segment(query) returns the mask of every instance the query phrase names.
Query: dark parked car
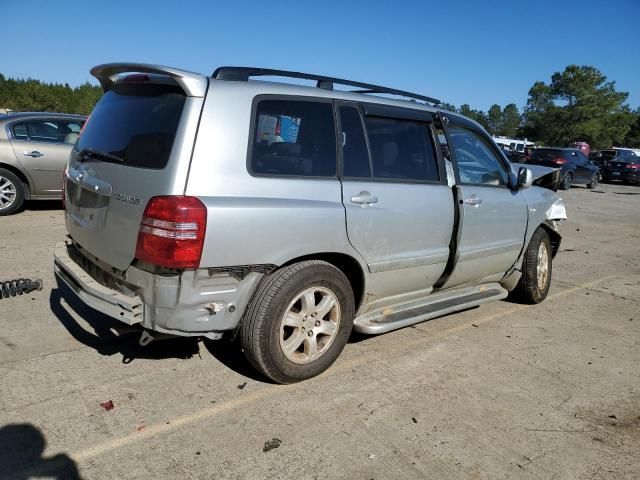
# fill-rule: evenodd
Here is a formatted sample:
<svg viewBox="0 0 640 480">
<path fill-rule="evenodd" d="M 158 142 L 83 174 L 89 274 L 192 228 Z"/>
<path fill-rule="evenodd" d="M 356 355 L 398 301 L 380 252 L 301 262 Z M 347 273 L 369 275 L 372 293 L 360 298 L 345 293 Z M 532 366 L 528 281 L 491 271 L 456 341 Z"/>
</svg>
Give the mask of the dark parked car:
<svg viewBox="0 0 640 480">
<path fill-rule="evenodd" d="M 603 153 L 602 151 L 595 150 L 592 150 L 588 157 L 591 162 L 597 166 L 602 170 L 603 162 L 604 162 Z"/>
<path fill-rule="evenodd" d="M 560 188 L 566 190 L 570 188 L 572 184 L 585 184 L 588 188 L 592 189 L 596 187 L 600 177 L 599 168 L 590 161 L 580 150 L 573 148 L 561 148 L 554 147 L 550 148 L 539 148 L 534 150 L 529 157 L 527 163 L 529 164 L 560 168 L 561 172 Z"/>
<path fill-rule="evenodd" d="M 603 182 L 620 181 L 636 184 L 640 183 L 640 156 L 634 150 L 628 149 L 611 149 L 601 151 L 603 160 L 602 171 Z"/>
</svg>

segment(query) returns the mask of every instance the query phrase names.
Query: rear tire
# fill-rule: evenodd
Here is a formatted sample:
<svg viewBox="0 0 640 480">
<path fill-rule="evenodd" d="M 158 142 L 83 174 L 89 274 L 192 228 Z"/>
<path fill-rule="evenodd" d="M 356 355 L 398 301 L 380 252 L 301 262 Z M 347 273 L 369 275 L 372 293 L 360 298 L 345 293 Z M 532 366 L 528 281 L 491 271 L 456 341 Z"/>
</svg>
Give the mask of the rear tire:
<svg viewBox="0 0 640 480">
<path fill-rule="evenodd" d="M 550 288 L 552 272 L 552 253 L 550 239 L 546 231 L 542 228 L 538 228 L 534 234 L 525 252 L 522 268 L 522 276 L 516 288 L 513 292 L 513 297 L 522 303 L 533 304 L 537 304 L 543 301 L 546 297 Z"/>
<path fill-rule="evenodd" d="M 24 185 L 20 179 L 15 174 L 8 170 L 0 168 L 0 216 L 4 216 L 13 214 L 20 210 L 24 203 L 25 193 Z"/>
<path fill-rule="evenodd" d="M 590 189 L 595 189 L 597 186 L 599 182 L 599 176 L 597 173 L 593 173 L 595 174 L 592 177 L 591 182 L 587 184 L 587 188 Z"/>
<path fill-rule="evenodd" d="M 573 179 L 573 176 L 571 172 L 567 173 L 562 181 L 560 188 L 560 189 L 565 190 L 569 190 L 571 187 Z"/>
<path fill-rule="evenodd" d="M 352 329 L 355 306 L 353 291 L 347 278 L 340 270 L 327 262 L 311 260 L 297 263 L 282 268 L 269 275 L 260 285 L 248 309 L 240 329 L 241 344 L 248 361 L 260 372 L 275 382 L 284 384 L 298 382 L 318 375 L 331 366 L 345 347 Z"/>
</svg>

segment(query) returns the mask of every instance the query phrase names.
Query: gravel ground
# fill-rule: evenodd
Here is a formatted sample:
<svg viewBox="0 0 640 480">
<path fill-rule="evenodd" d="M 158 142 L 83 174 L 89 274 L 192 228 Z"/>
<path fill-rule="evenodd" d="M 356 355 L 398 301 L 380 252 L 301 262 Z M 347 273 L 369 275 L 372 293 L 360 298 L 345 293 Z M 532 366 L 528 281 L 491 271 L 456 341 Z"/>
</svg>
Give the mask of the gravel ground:
<svg viewBox="0 0 640 480">
<path fill-rule="evenodd" d="M 52 272 L 53 246 L 64 237 L 63 215 L 56 203 L 34 204 L 17 216 L 0 218 L 0 279 L 43 277 L 45 290 L 0 302 L 0 478 L 145 478 L 244 479 L 289 478 L 309 479 L 484 478 L 639 479 L 640 471 L 640 187 L 601 184 L 594 192 L 578 186 L 563 194 L 571 218 L 560 227 L 564 240 L 554 265 L 552 290 L 546 301 L 536 307 L 497 302 L 376 337 L 354 336 L 336 364 L 322 376 L 293 386 L 269 385 L 251 371 L 234 345 L 185 339 L 167 340 L 139 349 L 136 337 L 114 330 L 119 325 L 71 300 L 56 288 Z M 99 404 L 112 400 L 113 409 L 107 410 Z"/>
</svg>

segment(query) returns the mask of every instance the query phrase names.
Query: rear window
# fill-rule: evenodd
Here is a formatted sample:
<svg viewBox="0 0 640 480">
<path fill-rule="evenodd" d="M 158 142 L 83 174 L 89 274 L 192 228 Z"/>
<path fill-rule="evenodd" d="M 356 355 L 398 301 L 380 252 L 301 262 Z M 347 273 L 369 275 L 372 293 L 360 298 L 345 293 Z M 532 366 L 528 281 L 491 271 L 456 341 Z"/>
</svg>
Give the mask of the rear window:
<svg viewBox="0 0 640 480">
<path fill-rule="evenodd" d="M 113 89 L 104 94 L 94 109 L 79 140 L 76 148 L 80 151 L 87 149 L 106 154 L 112 158 L 100 157 L 101 160 L 139 168 L 162 169 L 167 165 L 186 98 L 184 94 L 179 88 L 168 85 L 151 85 L 115 84 Z"/>
<path fill-rule="evenodd" d="M 326 102 L 287 100 L 260 100 L 257 107 L 254 130 L 252 134 L 251 169 L 253 173 L 271 175 L 322 177 L 332 177 L 336 175 L 337 162 L 334 119 L 332 105 Z"/>
<path fill-rule="evenodd" d="M 550 160 L 560 157 L 563 157 L 563 150 L 545 149 L 536 149 L 531 153 L 530 157 L 531 159 Z"/>
<path fill-rule="evenodd" d="M 603 150 L 602 152 L 601 150 L 601 155 L 602 159 L 606 160 L 610 160 L 616 157 L 618 152 L 619 151 L 613 150 Z"/>
</svg>

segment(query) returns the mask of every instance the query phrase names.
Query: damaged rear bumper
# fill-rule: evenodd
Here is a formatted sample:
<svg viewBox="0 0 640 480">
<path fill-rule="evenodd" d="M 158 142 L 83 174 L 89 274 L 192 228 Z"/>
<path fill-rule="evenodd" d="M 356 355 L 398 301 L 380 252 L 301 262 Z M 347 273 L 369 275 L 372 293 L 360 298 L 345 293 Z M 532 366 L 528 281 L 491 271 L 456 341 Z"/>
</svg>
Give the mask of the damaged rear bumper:
<svg viewBox="0 0 640 480">
<path fill-rule="evenodd" d="M 169 334 L 185 336 L 201 336 L 213 339 L 219 338 L 224 331 L 233 330 L 238 324 L 259 282 L 267 272 L 267 268 L 237 267 L 189 270 L 168 274 L 156 274 L 131 266 L 125 271 L 112 271 L 102 267 L 99 260 L 93 257 L 74 243 L 58 243 L 55 250 L 54 269 L 57 278 L 69 287 L 76 296 L 87 305 L 111 317 L 131 325 L 138 324 L 146 329 Z"/>
<path fill-rule="evenodd" d="M 57 279 L 61 281 L 81 300 L 87 305 L 107 315 L 130 325 L 141 323 L 144 317 L 144 307 L 142 299 L 136 296 L 129 296 L 104 286 L 95 280 L 72 259 L 67 245 L 62 241 L 56 245 L 54 256 L 54 272 Z"/>
</svg>

